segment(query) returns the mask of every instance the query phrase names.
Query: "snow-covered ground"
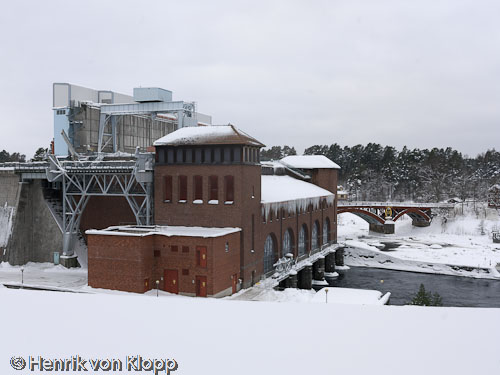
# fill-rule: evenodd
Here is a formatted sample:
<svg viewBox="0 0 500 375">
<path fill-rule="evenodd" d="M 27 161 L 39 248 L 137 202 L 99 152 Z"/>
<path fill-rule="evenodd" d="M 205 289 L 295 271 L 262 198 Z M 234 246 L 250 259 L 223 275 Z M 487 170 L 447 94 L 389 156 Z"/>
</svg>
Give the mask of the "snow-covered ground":
<svg viewBox="0 0 500 375">
<path fill-rule="evenodd" d="M 495 374 L 499 372 L 498 339 L 500 335 L 500 309 L 440 308 L 338 305 L 319 303 L 282 303 L 237 301 L 180 297 L 166 298 L 129 294 L 80 294 L 7 289 L 0 287 L 0 320 L 2 324 L 0 347 L 0 371 L 1 375 L 20 374 L 9 366 L 11 357 L 41 356 L 47 359 L 64 358 L 79 355 L 83 360 L 113 358 L 126 363 L 126 356 L 140 355 L 145 359 L 175 359 L 179 366 L 172 374 L 380 374 Z M 151 374 L 155 372 L 115 371 L 114 374 L 126 373 Z"/>
<path fill-rule="evenodd" d="M 64 289 L 79 290 L 87 287 L 87 269 L 83 268 L 78 268 L 68 269 L 60 265 L 55 266 L 51 263 L 35 263 L 31 262 L 23 266 L 13 266 L 3 261 L 0 265 L 0 284 L 8 283 L 11 284 L 21 284 L 23 280 L 25 285 L 40 287 L 44 287 L 58 289 Z"/>
<path fill-rule="evenodd" d="M 500 217 L 496 210 L 481 208 L 479 217 L 466 210 L 464 215 L 458 215 L 445 221 L 439 217 L 435 217 L 430 226 L 421 228 L 412 226 L 411 219 L 404 216 L 396 222 L 395 234 L 389 235 L 369 233 L 367 222 L 352 214 L 340 214 L 338 220 L 338 229 L 339 241 L 344 242 L 350 247 L 346 251 L 346 264 L 356 266 L 365 266 L 422 272 L 458 275 L 475 277 L 498 278 L 500 274 L 496 272 L 495 267 L 500 261 L 500 244 L 492 243 L 491 230 L 500 227 Z"/>
</svg>

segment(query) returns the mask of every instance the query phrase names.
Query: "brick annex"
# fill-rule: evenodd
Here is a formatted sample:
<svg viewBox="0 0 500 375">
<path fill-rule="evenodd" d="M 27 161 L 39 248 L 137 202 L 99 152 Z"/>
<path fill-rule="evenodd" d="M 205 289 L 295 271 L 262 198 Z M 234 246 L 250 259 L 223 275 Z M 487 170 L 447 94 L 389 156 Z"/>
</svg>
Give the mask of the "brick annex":
<svg viewBox="0 0 500 375">
<path fill-rule="evenodd" d="M 155 141 L 154 192 L 154 226 L 117 225 L 101 230 L 87 230 L 88 254 L 88 282 L 91 287 L 142 293 L 157 287 L 168 292 L 194 296 L 225 296 L 251 286 L 261 279 L 274 274 L 274 264 L 288 253 L 300 261 L 337 241 L 337 205 L 336 198 L 338 165 L 323 156 L 289 156 L 278 162 L 260 162 L 260 149 L 265 145 L 231 125 L 225 126 L 203 126 L 182 128 Z M 113 210 L 114 204 L 107 202 L 101 212 L 105 215 Z M 110 214 L 116 224 L 128 221 L 126 217 Z M 91 204 L 97 206 L 104 202 L 95 201 Z"/>
</svg>

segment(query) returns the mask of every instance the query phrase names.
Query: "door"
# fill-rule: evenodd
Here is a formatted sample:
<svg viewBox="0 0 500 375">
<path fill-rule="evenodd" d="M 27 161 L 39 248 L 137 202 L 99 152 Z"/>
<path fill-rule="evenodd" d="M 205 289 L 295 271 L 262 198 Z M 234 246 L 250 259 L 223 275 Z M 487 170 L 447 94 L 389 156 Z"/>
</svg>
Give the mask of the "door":
<svg viewBox="0 0 500 375">
<path fill-rule="evenodd" d="M 144 292 L 145 292 L 149 291 L 150 287 L 149 289 L 149 278 L 145 278 L 147 279 L 144 279 Z"/>
<path fill-rule="evenodd" d="M 197 266 L 199 266 L 205 268 L 207 267 L 207 248 L 202 246 L 197 246 L 196 248 Z"/>
<path fill-rule="evenodd" d="M 202 297 L 206 297 L 207 295 L 207 280 L 206 276 L 196 276 L 196 296 Z"/>
<path fill-rule="evenodd" d="M 178 294 L 179 291 L 178 286 L 178 270 L 165 270 L 164 273 L 164 289 L 166 292 Z"/>
<path fill-rule="evenodd" d="M 237 283 L 238 279 L 237 274 L 234 274 L 232 277 L 232 292 L 233 294 L 237 292 Z"/>
</svg>

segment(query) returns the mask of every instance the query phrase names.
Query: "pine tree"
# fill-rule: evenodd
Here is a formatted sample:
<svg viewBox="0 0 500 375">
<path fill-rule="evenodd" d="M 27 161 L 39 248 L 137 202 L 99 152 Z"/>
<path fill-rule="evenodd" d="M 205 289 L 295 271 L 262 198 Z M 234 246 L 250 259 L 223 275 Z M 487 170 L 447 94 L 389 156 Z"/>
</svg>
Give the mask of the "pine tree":
<svg viewBox="0 0 500 375">
<path fill-rule="evenodd" d="M 427 306 L 443 306 L 442 300 L 441 296 L 437 293 L 432 294 L 431 292 L 427 292 L 423 284 L 420 284 L 419 290 L 410 303 L 410 305 Z"/>
<path fill-rule="evenodd" d="M 420 284 L 419 290 L 412 300 L 410 305 L 426 306 L 430 306 L 431 302 L 430 297 L 429 299 L 429 294 L 427 293 L 423 284 Z"/>
</svg>

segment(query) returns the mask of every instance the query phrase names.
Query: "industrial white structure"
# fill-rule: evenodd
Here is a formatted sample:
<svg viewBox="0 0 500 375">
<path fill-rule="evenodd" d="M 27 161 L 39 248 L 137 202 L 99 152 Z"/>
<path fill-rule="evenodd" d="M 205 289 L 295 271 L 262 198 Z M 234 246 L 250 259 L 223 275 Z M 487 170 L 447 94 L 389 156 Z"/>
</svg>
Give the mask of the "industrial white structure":
<svg viewBox="0 0 500 375">
<path fill-rule="evenodd" d="M 211 117 L 196 112 L 195 102 L 173 101 L 171 91 L 159 88 L 134 88 L 133 96 L 123 94 L 107 90 L 96 90 L 67 83 L 53 83 L 54 138 L 54 154 L 58 156 L 66 156 L 70 154 L 75 157 L 79 154 L 98 154 L 100 159 L 104 153 L 134 153 L 137 147 L 143 152 L 157 139 L 179 128 L 187 126 L 211 125 Z"/>
</svg>

